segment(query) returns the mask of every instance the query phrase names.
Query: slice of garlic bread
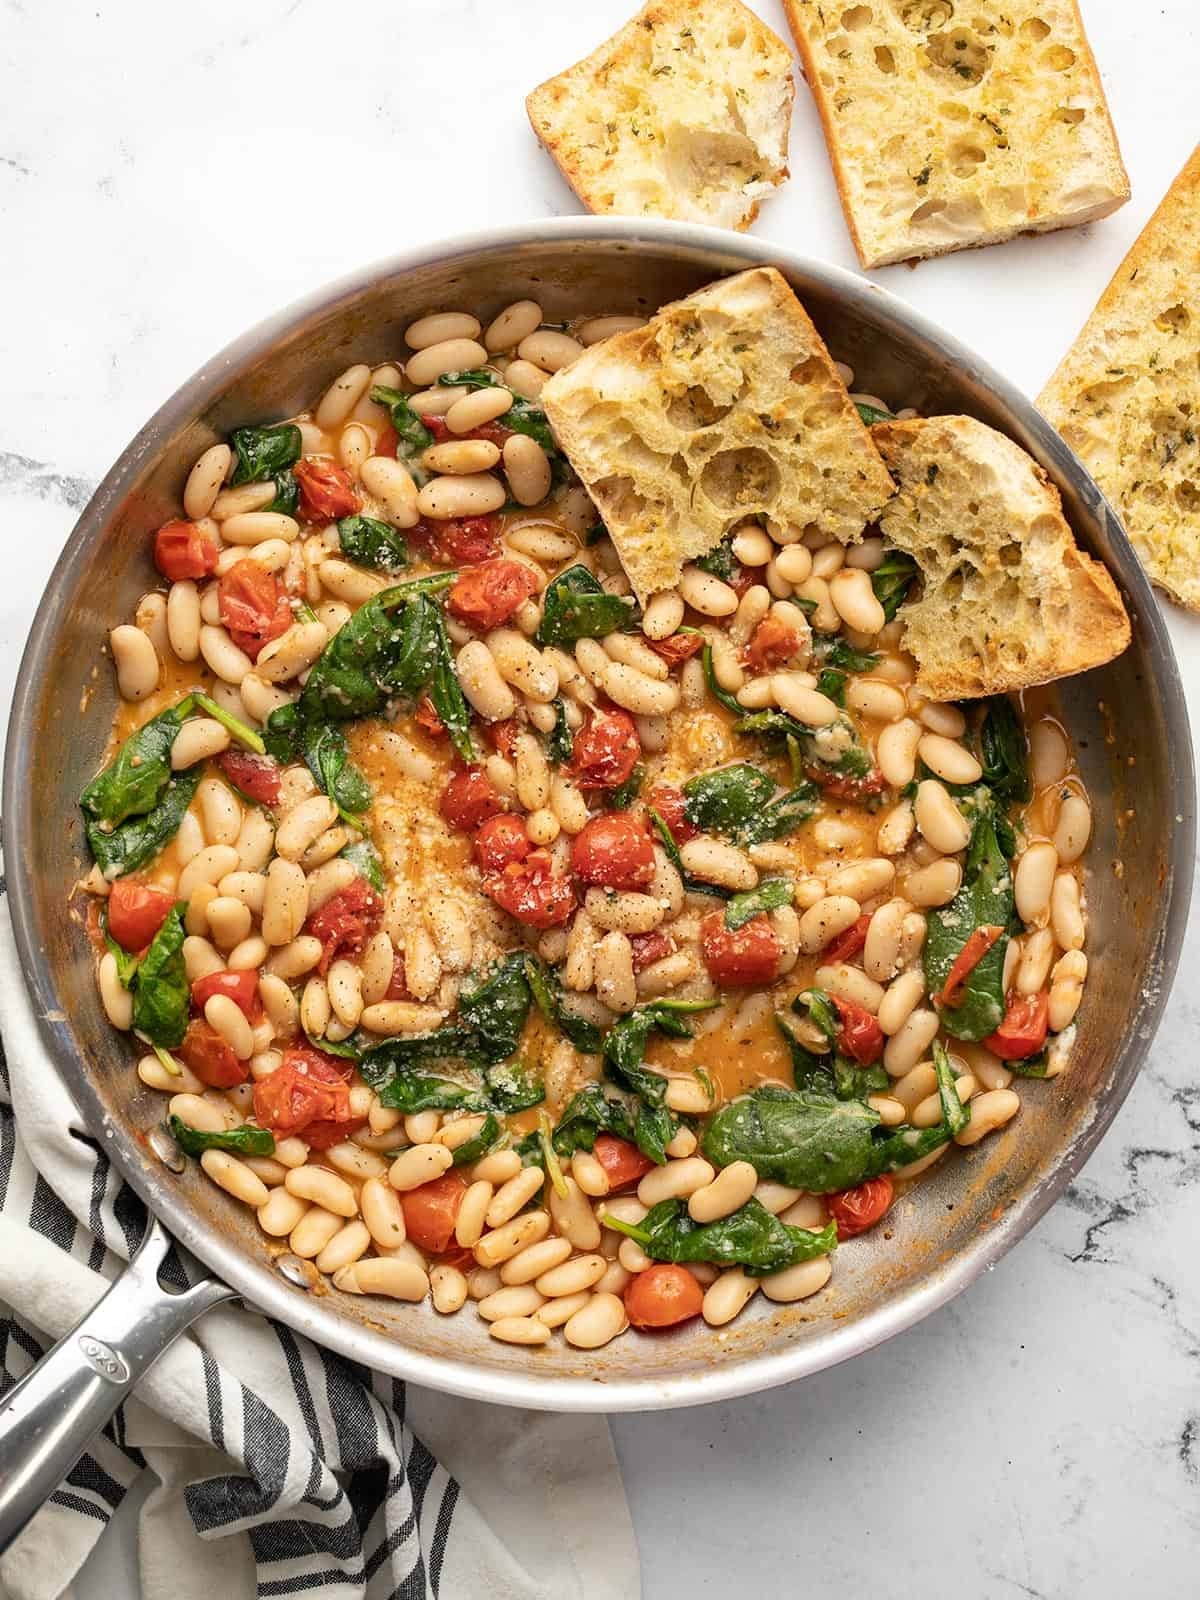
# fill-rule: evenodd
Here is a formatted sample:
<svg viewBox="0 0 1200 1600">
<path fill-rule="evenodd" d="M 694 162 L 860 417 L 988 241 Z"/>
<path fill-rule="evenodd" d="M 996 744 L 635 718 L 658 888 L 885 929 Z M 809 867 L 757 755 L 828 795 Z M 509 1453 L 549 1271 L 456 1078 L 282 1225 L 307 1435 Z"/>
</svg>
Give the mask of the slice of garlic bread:
<svg viewBox="0 0 1200 1600">
<path fill-rule="evenodd" d="M 827 0 L 784 0 L 784 6 L 822 122 L 849 229 L 864 268 L 1007 240 L 1022 232 L 1051 230 L 1102 218 L 1129 198 L 1129 185 L 1099 77 L 1075 0 L 979 0 L 969 8 L 946 0 L 884 0 L 830 5 Z"/>
<path fill-rule="evenodd" d="M 1074 344 L 1041 393 L 1037 404 L 1084 462 L 1114 506 L 1149 577 L 1184 605 L 1200 611 L 1200 244 L 1200 148 L 1199 144 L 1112 278 Z"/>
<path fill-rule="evenodd" d="M 846 543 L 857 540 L 892 492 L 892 482 L 813 324 L 780 272 L 761 266 L 712 284 L 659 311 L 646 325 L 593 346 L 548 381 L 540 396 L 558 440 L 593 497 L 639 599 L 675 585 L 685 564 L 712 551 L 735 522 L 760 517 L 771 529 L 814 529 Z"/>
<path fill-rule="evenodd" d="M 535 89 L 526 99 L 531 125 L 578 196 L 591 211 L 637 216 L 654 215 L 746 229 L 757 215 L 758 203 L 787 177 L 787 146 L 794 89 L 790 49 L 739 0 L 651 0 L 633 20 L 580 62 Z"/>
<path fill-rule="evenodd" d="M 954 700 L 1016 690 L 1100 666 L 1122 652 L 1130 641 L 1129 621 L 1114 582 L 1103 565 L 1079 550 L 1062 511 L 1059 494 L 1033 459 L 1008 438 L 968 415 L 877 423 L 871 433 L 900 488 L 879 519 L 886 540 L 913 555 L 922 571 L 922 597 L 902 607 L 906 648 L 917 658 L 919 683 L 936 700 Z"/>
</svg>

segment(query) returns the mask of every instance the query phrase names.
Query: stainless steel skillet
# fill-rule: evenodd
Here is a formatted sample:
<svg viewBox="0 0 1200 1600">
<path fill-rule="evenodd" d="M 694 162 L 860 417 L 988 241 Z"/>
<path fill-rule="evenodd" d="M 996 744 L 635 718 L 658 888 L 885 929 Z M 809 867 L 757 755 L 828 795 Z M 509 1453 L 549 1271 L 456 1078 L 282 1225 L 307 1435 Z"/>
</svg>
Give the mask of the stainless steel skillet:
<svg viewBox="0 0 1200 1600">
<path fill-rule="evenodd" d="M 4 845 L 15 930 L 48 1050 L 96 1136 L 157 1218 L 214 1273 L 215 1286 L 174 1304 L 144 1267 L 118 1291 L 129 1311 L 97 1333 L 113 1361 L 78 1329 L 58 1349 L 63 1393 L 97 1390 L 81 1421 L 90 1430 L 120 1398 L 124 1369 L 134 1376 L 208 1303 L 231 1292 L 360 1363 L 427 1385 L 496 1402 L 569 1410 L 653 1409 L 729 1398 L 795 1379 L 856 1354 L 903 1330 L 960 1291 L 1026 1232 L 1070 1182 L 1118 1110 L 1149 1047 L 1175 965 L 1188 904 L 1194 833 L 1191 745 L 1178 672 L 1153 597 L 1118 523 L 1080 464 L 1024 397 L 954 340 L 872 283 L 756 239 L 667 222 L 575 218 L 515 227 L 407 252 L 328 288 L 236 341 L 184 385 L 129 445 L 84 512 L 53 575 L 34 622 L 11 715 L 4 779 Z M 714 277 L 765 260 L 786 272 L 836 355 L 855 367 L 857 386 L 925 412 L 968 411 L 1008 433 L 1048 469 L 1081 540 L 1110 564 L 1134 619 L 1134 645 L 1111 667 L 1061 685 L 1061 710 L 1076 737 L 1096 816 L 1089 885 L 1091 972 L 1072 1072 L 1028 1093 L 1025 1113 L 1000 1137 L 945 1163 L 897 1210 L 890 1240 L 866 1238 L 841 1257 L 832 1287 L 813 1308 L 760 1305 L 718 1339 L 695 1325 L 660 1340 L 628 1340 L 587 1358 L 557 1344 L 532 1353 L 496 1345 L 477 1321 L 304 1290 L 282 1272 L 253 1221 L 191 1167 L 173 1171 L 146 1136 L 162 1115 L 162 1102 L 135 1079 L 129 1045 L 107 1026 L 94 989 L 89 948 L 63 910 L 85 854 L 75 798 L 97 763 L 114 701 L 109 671 L 92 676 L 106 630 L 154 583 L 147 534 L 176 510 L 187 469 L 203 447 L 235 424 L 291 414 L 352 361 L 394 357 L 405 323 L 433 307 L 464 305 L 487 315 L 519 296 L 539 299 L 548 317 L 650 310 Z M 28 1417 L 21 1438 L 0 1433 L 6 1459 L 30 1460 L 36 1444 Z M 61 1438 L 52 1469 L 61 1476 L 84 1437 Z M 156 1300 L 154 1318 L 138 1322 L 144 1295 Z M 11 1399 L 0 1428 L 13 1428 Z"/>
</svg>

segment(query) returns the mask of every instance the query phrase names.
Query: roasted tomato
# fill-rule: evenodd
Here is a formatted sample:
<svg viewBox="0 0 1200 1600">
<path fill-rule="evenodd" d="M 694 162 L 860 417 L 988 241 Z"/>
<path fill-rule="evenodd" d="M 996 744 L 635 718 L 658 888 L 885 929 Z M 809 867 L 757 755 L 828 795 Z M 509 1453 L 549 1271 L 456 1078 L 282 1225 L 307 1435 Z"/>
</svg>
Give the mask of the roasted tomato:
<svg viewBox="0 0 1200 1600">
<path fill-rule="evenodd" d="M 638 973 L 674 952 L 676 947 L 673 939 L 660 929 L 649 932 L 630 936 L 634 973 Z"/>
<path fill-rule="evenodd" d="M 825 796 L 854 803 L 863 803 L 884 793 L 888 786 L 882 772 L 876 767 L 860 778 L 835 774 L 820 766 L 812 766 L 806 769 L 807 776 L 818 785 Z"/>
<path fill-rule="evenodd" d="M 154 559 L 159 571 L 171 582 L 187 579 L 199 579 L 214 571 L 218 553 L 217 543 L 192 522 L 178 519 L 167 522 L 155 534 Z"/>
<path fill-rule="evenodd" d="M 701 1313 L 704 1292 L 697 1280 L 684 1266 L 672 1263 L 657 1263 L 635 1275 L 624 1290 L 624 1304 L 631 1326 L 641 1329 L 660 1329 L 676 1325 Z"/>
<path fill-rule="evenodd" d="M 414 542 L 426 548 L 434 561 L 451 566 L 470 566 L 491 560 L 499 555 L 500 520 L 494 513 L 476 517 L 444 520 L 422 520 L 407 534 Z"/>
<path fill-rule="evenodd" d="M 202 1013 L 207 1001 L 214 996 L 222 995 L 232 998 L 250 1022 L 258 1021 L 259 1009 L 257 1001 L 258 983 L 258 974 L 257 970 L 232 971 L 225 970 L 214 973 L 193 982 L 191 986 L 191 1000 L 195 1009 Z"/>
<path fill-rule="evenodd" d="M 688 821 L 685 812 L 685 799 L 682 789 L 676 786 L 663 784 L 653 788 L 646 798 L 646 805 L 656 811 L 667 827 L 676 844 L 681 845 L 697 835 L 700 830 Z"/>
<path fill-rule="evenodd" d="M 746 652 L 747 663 L 755 673 L 765 673 L 779 669 L 799 653 L 804 637 L 800 624 L 801 614 L 797 610 L 795 623 L 773 611 L 757 626 Z"/>
<path fill-rule="evenodd" d="M 628 780 L 642 751 L 634 719 L 627 713 L 616 708 L 596 712 L 574 737 L 572 749 L 571 770 L 583 788 L 616 788 Z"/>
<path fill-rule="evenodd" d="M 528 837 L 523 820 L 517 816 L 501 814 L 490 818 L 479 827 L 474 840 L 476 858 L 483 869 L 490 872 L 498 871 L 512 862 L 523 862 L 534 848 Z"/>
<path fill-rule="evenodd" d="M 613 813 L 591 818 L 572 842 L 571 869 L 583 883 L 618 890 L 644 890 L 653 878 L 655 870 L 654 849 L 643 821 L 621 813 Z"/>
<path fill-rule="evenodd" d="M 348 1139 L 367 1124 L 367 1118 L 348 1115 L 344 1118 L 320 1118 L 308 1123 L 303 1134 L 304 1141 L 313 1149 L 325 1150 Z"/>
<path fill-rule="evenodd" d="M 201 1082 L 212 1088 L 229 1088 L 245 1081 L 249 1075 L 248 1065 L 237 1058 L 229 1044 L 205 1019 L 194 1019 L 189 1023 L 177 1053 Z"/>
<path fill-rule="evenodd" d="M 391 978 L 385 996 L 386 1000 L 410 1000 L 414 998 L 407 986 L 405 960 L 403 950 L 395 950 L 393 957 L 393 966 Z"/>
<path fill-rule="evenodd" d="M 864 913 L 854 924 L 834 940 L 823 953 L 825 964 L 835 964 L 850 961 L 864 949 L 871 918 L 870 913 Z"/>
<path fill-rule="evenodd" d="M 781 943 L 766 913 L 760 913 L 735 931 L 727 930 L 724 925 L 724 912 L 718 911 L 705 918 L 701 926 L 701 954 L 711 978 L 721 987 L 738 987 L 769 983 L 775 977 L 782 952 Z"/>
<path fill-rule="evenodd" d="M 372 454 L 392 458 L 396 457 L 399 440 L 398 434 L 389 417 L 378 428 Z"/>
<path fill-rule="evenodd" d="M 698 633 L 687 633 L 677 632 L 662 639 L 645 641 L 653 651 L 672 667 L 689 659 L 703 648 L 705 641 L 703 636 Z"/>
<path fill-rule="evenodd" d="M 839 997 L 833 997 L 832 1002 L 839 1016 L 838 1047 L 842 1053 L 863 1066 L 872 1065 L 878 1060 L 884 1048 L 885 1038 L 877 1019 L 864 1007 Z"/>
<path fill-rule="evenodd" d="M 843 1242 L 865 1231 L 877 1223 L 886 1213 L 892 1204 L 894 1189 L 892 1179 L 885 1175 L 827 1197 L 827 1208 L 837 1227 L 838 1242 Z"/>
<path fill-rule="evenodd" d="M 596 1137 L 592 1153 L 603 1169 L 608 1179 L 610 1193 L 615 1193 L 636 1183 L 655 1166 L 654 1162 L 629 1141 L 607 1133 L 600 1133 Z"/>
<path fill-rule="evenodd" d="M 972 930 L 950 970 L 940 993 L 933 997 L 941 1006 L 953 1009 L 962 1003 L 965 989 L 971 974 L 979 963 L 1005 931 L 1001 926 L 983 924 Z"/>
<path fill-rule="evenodd" d="M 436 1255 L 445 1252 L 451 1244 L 458 1213 L 468 1186 L 460 1173 L 450 1170 L 430 1182 L 405 1192 L 400 1196 L 408 1238 L 420 1248 Z"/>
<path fill-rule="evenodd" d="M 509 620 L 524 601 L 538 592 L 537 579 L 529 568 L 518 562 L 506 559 L 493 559 L 460 574 L 449 591 L 446 606 L 451 614 L 480 631 L 501 626 Z"/>
<path fill-rule="evenodd" d="M 281 768 L 271 757 L 242 750 L 229 749 L 217 757 L 217 764 L 232 784 L 251 800 L 269 807 L 277 806 L 280 798 Z"/>
<path fill-rule="evenodd" d="M 429 696 L 423 694 L 414 713 L 414 720 L 431 738 L 438 739 L 445 738 L 447 730 Z"/>
<path fill-rule="evenodd" d="M 440 813 L 451 826 L 473 833 L 486 821 L 502 812 L 501 798 L 482 766 L 468 766 L 453 773 L 442 794 L 439 804 Z"/>
<path fill-rule="evenodd" d="M 351 1121 L 349 1095 L 343 1068 L 349 1069 L 350 1063 L 338 1064 L 323 1053 L 310 1047 L 292 1047 L 285 1050 L 281 1065 L 265 1077 L 256 1081 L 252 1095 L 256 1120 L 282 1138 L 305 1133 L 314 1124 L 343 1127 Z"/>
<path fill-rule="evenodd" d="M 141 951 L 152 941 L 175 902 L 175 895 L 131 877 L 114 880 L 107 902 L 107 928 L 112 938 L 125 949 L 132 952 Z"/>
<path fill-rule="evenodd" d="M 301 519 L 308 522 L 331 521 L 357 512 L 362 505 L 346 470 L 326 458 L 306 457 L 295 464 L 292 470 L 300 491 L 299 514 Z"/>
<path fill-rule="evenodd" d="M 575 907 L 574 890 L 570 878 L 554 872 L 552 859 L 546 850 L 536 850 L 523 861 L 511 863 L 499 871 L 484 875 L 482 889 L 495 903 L 524 925 L 543 929 L 560 925 L 568 919 Z"/>
<path fill-rule="evenodd" d="M 510 761 L 515 761 L 516 741 L 522 730 L 521 725 L 515 718 L 509 718 L 485 725 L 485 735 L 495 751 Z"/>
<path fill-rule="evenodd" d="M 997 1030 L 983 1041 L 984 1046 L 1003 1060 L 1021 1060 L 1036 1054 L 1044 1047 L 1049 1027 L 1049 996 L 1046 990 L 1033 995 L 1021 996 L 1009 993 L 1006 1014 Z"/>
<path fill-rule="evenodd" d="M 219 580 L 218 591 L 220 617 L 236 644 L 255 662 L 265 645 L 283 634 L 292 625 L 293 613 L 285 595 L 281 593 L 274 574 L 252 558 L 236 562 Z"/>
<path fill-rule="evenodd" d="M 335 959 L 359 955 L 378 928 L 383 912 L 382 898 L 359 876 L 344 890 L 334 895 L 309 916 L 304 926 L 304 932 L 322 941 L 323 951 L 319 966 L 320 973 L 324 976 Z"/>
</svg>

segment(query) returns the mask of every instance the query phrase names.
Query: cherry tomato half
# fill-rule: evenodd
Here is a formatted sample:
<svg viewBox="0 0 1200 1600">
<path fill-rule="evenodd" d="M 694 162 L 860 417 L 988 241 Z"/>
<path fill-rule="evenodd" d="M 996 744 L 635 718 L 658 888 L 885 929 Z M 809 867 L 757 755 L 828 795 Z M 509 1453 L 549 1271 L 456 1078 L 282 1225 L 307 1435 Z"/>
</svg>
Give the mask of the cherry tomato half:
<svg viewBox="0 0 1200 1600">
<path fill-rule="evenodd" d="M 588 821 L 573 841 L 571 857 L 572 872 L 584 883 L 624 891 L 644 890 L 654 877 L 655 861 L 652 842 L 642 821 L 621 813 L 600 815 Z"/>
<path fill-rule="evenodd" d="M 202 1013 L 207 1000 L 217 995 L 223 995 L 232 999 L 250 1022 L 258 1019 L 257 995 L 258 987 L 258 974 L 257 970 L 231 971 L 225 970 L 216 972 L 195 981 L 191 984 L 191 1001 L 196 1010 Z"/>
<path fill-rule="evenodd" d="M 499 554 L 500 521 L 495 514 L 491 513 L 475 517 L 434 521 L 422 519 L 407 535 L 416 543 L 428 549 L 432 558 L 443 564 L 453 566 L 470 566 L 490 560 Z"/>
<path fill-rule="evenodd" d="M 446 607 L 451 614 L 475 628 L 481 630 L 499 627 L 508 621 L 525 600 L 538 592 L 538 581 L 528 567 L 516 561 L 505 559 L 494 559 L 461 573 L 449 591 Z"/>
<path fill-rule="evenodd" d="M 229 1088 L 245 1081 L 249 1075 L 248 1064 L 238 1060 L 229 1044 L 205 1019 L 196 1018 L 189 1023 L 177 1053 L 194 1074 L 210 1088 Z"/>
<path fill-rule="evenodd" d="M 376 438 L 372 454 L 392 458 L 396 457 L 399 440 L 398 434 L 389 417 L 380 424 L 376 434 Z"/>
<path fill-rule="evenodd" d="M 697 835 L 701 831 L 687 819 L 685 812 L 685 798 L 681 787 L 664 784 L 653 787 L 646 798 L 646 805 L 655 810 L 667 827 L 675 843 L 681 845 Z"/>
<path fill-rule="evenodd" d="M 521 862 L 512 862 L 498 872 L 487 874 L 481 879 L 484 893 L 514 918 L 527 926 L 543 929 L 560 925 L 568 919 L 577 904 L 571 878 L 554 872 L 552 858 L 546 850 L 536 850 Z"/>
<path fill-rule="evenodd" d="M 355 513 L 360 509 L 361 503 L 347 471 L 328 459 L 305 457 L 295 464 L 292 470 L 300 491 L 299 512 L 300 519 L 309 522 L 331 521 Z"/>
<path fill-rule="evenodd" d="M 280 800 L 281 768 L 271 757 L 248 751 L 229 749 L 217 757 L 217 764 L 235 788 L 252 800 L 268 807 L 275 807 Z"/>
<path fill-rule="evenodd" d="M 876 1017 L 864 1007 L 838 997 L 833 997 L 833 1004 L 839 1016 L 838 1049 L 864 1067 L 874 1064 L 883 1052 L 885 1037 Z"/>
<path fill-rule="evenodd" d="M 776 974 L 782 951 L 782 945 L 766 914 L 761 912 L 736 931 L 727 930 L 724 925 L 724 912 L 718 911 L 705 918 L 701 926 L 701 955 L 710 976 L 720 987 L 738 987 L 769 983 Z"/>
<path fill-rule="evenodd" d="M 510 863 L 524 861 L 534 848 L 528 837 L 523 819 L 513 815 L 502 814 L 490 818 L 482 824 L 475 835 L 474 846 L 476 857 L 481 867 L 490 872 L 498 871 Z"/>
<path fill-rule="evenodd" d="M 335 959 L 359 955 L 379 926 L 383 910 L 382 899 L 363 878 L 358 877 L 342 891 L 334 895 L 309 916 L 304 926 L 304 932 L 321 940 L 323 951 L 318 969 L 323 977 Z"/>
<path fill-rule="evenodd" d="M 871 918 L 871 913 L 864 913 L 853 925 L 835 939 L 823 953 L 823 960 L 830 965 L 850 961 L 864 949 Z"/>
<path fill-rule="evenodd" d="M 650 932 L 630 936 L 634 973 L 638 974 L 654 963 L 673 953 L 676 947 L 673 939 L 661 930 L 655 930 Z"/>
<path fill-rule="evenodd" d="M 112 885 L 107 903 L 107 928 L 112 938 L 127 951 L 141 951 L 152 941 L 175 902 L 175 895 L 131 877 L 117 878 Z"/>
<path fill-rule="evenodd" d="M 475 832 L 484 822 L 502 812 L 502 803 L 498 792 L 481 766 L 470 766 L 454 772 L 444 790 L 439 802 L 440 813 L 451 826 L 469 832 Z"/>
<path fill-rule="evenodd" d="M 446 737 L 447 730 L 429 696 L 423 694 L 414 713 L 414 720 L 431 738 L 438 739 Z"/>
<path fill-rule="evenodd" d="M 293 613 L 285 595 L 281 593 L 275 576 L 257 561 L 247 558 L 234 564 L 218 581 L 219 616 L 235 642 L 254 662 L 266 644 L 281 636 L 293 623 Z"/>
<path fill-rule="evenodd" d="M 446 1251 L 453 1239 L 456 1220 L 468 1185 L 460 1173 L 451 1169 L 430 1182 L 405 1192 L 400 1196 L 408 1238 L 420 1248 L 436 1254 Z"/>
<path fill-rule="evenodd" d="M 757 626 L 746 652 L 747 663 L 754 672 L 763 673 L 779 669 L 800 652 L 803 642 L 803 635 L 800 625 L 801 614 L 797 610 L 795 623 L 772 611 Z"/>
<path fill-rule="evenodd" d="M 252 1095 L 256 1120 L 282 1138 L 304 1133 L 315 1122 L 341 1125 L 350 1121 L 349 1092 L 343 1071 L 321 1052 L 309 1047 L 293 1047 L 285 1050 L 281 1065 L 265 1077 L 256 1081 Z"/>
<path fill-rule="evenodd" d="M 704 1292 L 694 1276 L 682 1266 L 672 1263 L 657 1263 L 632 1277 L 624 1292 L 625 1309 L 631 1325 L 641 1329 L 660 1329 L 676 1325 L 701 1313 Z"/>
<path fill-rule="evenodd" d="M 645 641 L 653 651 L 671 667 L 688 660 L 702 649 L 705 643 L 703 636 L 697 633 L 686 633 L 678 632 L 659 640 L 649 640 Z"/>
<path fill-rule="evenodd" d="M 166 523 L 155 533 L 154 561 L 160 572 L 171 582 L 202 578 L 214 570 L 218 553 L 216 541 L 206 536 L 193 522 L 177 519 Z"/>
<path fill-rule="evenodd" d="M 830 1214 L 837 1225 L 838 1242 L 843 1242 L 865 1231 L 877 1223 L 886 1213 L 892 1204 L 894 1189 L 892 1180 L 887 1174 L 846 1190 L 827 1196 L 827 1206 Z"/>
<path fill-rule="evenodd" d="M 855 803 L 861 803 L 877 797 L 885 792 L 888 786 L 882 772 L 876 767 L 862 777 L 852 777 L 835 774 L 820 766 L 812 766 L 806 769 L 806 775 L 819 786 L 824 794 L 832 798 Z"/>
<path fill-rule="evenodd" d="M 1049 1026 L 1049 996 L 1046 990 L 1033 995 L 1021 996 L 1009 993 L 1006 1014 L 996 1032 L 983 1040 L 984 1046 L 1003 1060 L 1021 1060 L 1037 1054 L 1045 1044 Z"/>
<path fill-rule="evenodd" d="M 628 779 L 641 753 L 640 741 L 633 718 L 622 710 L 597 711 L 574 736 L 570 769 L 584 788 L 617 788 Z"/>
<path fill-rule="evenodd" d="M 608 1179 L 610 1193 L 615 1193 L 636 1183 L 649 1171 L 653 1169 L 655 1163 L 629 1141 L 607 1133 L 601 1133 L 596 1136 L 592 1153 L 603 1169 Z"/>
</svg>

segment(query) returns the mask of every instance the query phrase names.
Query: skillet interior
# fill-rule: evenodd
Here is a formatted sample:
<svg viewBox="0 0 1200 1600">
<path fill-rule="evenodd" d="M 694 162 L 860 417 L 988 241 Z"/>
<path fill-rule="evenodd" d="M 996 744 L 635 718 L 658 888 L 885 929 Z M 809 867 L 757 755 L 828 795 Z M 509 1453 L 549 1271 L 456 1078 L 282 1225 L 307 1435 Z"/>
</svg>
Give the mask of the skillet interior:
<svg viewBox="0 0 1200 1600">
<path fill-rule="evenodd" d="M 960 1289 L 1032 1225 L 1075 1173 L 1124 1098 L 1151 1039 L 1182 935 L 1193 851 L 1191 746 L 1177 673 L 1156 605 L 1118 524 L 1077 461 L 1022 397 L 960 347 L 876 287 L 753 240 L 682 225 L 571 219 L 479 238 L 378 265 L 246 335 L 187 383 L 131 444 L 84 513 L 52 578 L 31 635 L 12 714 L 5 771 L 4 844 L 18 940 L 51 1051 L 94 1131 L 176 1236 L 258 1306 L 370 1366 L 446 1389 L 499 1401 L 564 1409 L 629 1409 L 694 1403 L 763 1388 L 843 1360 L 906 1327 Z M 76 797 L 95 769 L 114 705 L 113 676 L 101 648 L 105 633 L 155 581 L 147 534 L 176 512 L 187 469 L 204 447 L 239 422 L 276 420 L 306 404 L 350 361 L 393 358 L 406 323 L 435 307 L 464 305 L 486 317 L 523 295 L 539 299 L 549 317 L 647 310 L 751 261 L 772 260 L 787 273 L 835 355 L 855 367 L 857 387 L 926 412 L 967 411 L 1011 434 L 1049 469 L 1082 542 L 1109 561 L 1134 619 L 1133 647 L 1111 667 L 1061 685 L 1061 713 L 1073 732 L 1096 816 L 1088 883 L 1091 969 L 1072 1072 L 1050 1084 L 1030 1086 L 1024 1113 L 1003 1134 L 944 1164 L 894 1211 L 887 1237 L 871 1234 L 840 1255 L 831 1288 L 810 1306 L 772 1307 L 760 1297 L 739 1321 L 718 1333 L 696 1324 L 652 1342 L 630 1339 L 586 1357 L 558 1342 L 532 1352 L 497 1345 L 479 1320 L 328 1293 L 306 1294 L 279 1276 L 253 1218 L 190 1165 L 181 1177 L 166 1171 L 140 1136 L 162 1117 L 163 1099 L 137 1082 L 130 1045 L 107 1026 L 92 979 L 90 949 L 63 909 L 86 859 Z"/>
</svg>

